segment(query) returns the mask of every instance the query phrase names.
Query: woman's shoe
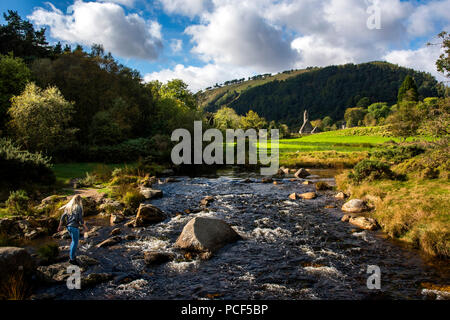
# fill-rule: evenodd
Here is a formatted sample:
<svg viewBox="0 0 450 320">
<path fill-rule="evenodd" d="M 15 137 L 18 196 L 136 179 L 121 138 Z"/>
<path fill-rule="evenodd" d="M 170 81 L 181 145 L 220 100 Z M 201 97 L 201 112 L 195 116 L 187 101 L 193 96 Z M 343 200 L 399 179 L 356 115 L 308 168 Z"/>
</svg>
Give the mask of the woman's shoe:
<svg viewBox="0 0 450 320">
<path fill-rule="evenodd" d="M 69 263 L 73 265 L 77 265 L 78 267 L 79 264 L 77 260 L 76 259 L 72 260 L 69 259 Z"/>
</svg>

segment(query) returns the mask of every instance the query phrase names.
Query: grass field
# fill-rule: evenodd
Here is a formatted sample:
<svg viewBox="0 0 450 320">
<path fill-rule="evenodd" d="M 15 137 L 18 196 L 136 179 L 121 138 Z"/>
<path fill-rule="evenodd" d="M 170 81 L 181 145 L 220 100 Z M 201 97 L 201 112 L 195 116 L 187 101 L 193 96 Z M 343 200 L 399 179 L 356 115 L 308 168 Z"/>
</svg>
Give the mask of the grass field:
<svg viewBox="0 0 450 320">
<path fill-rule="evenodd" d="M 350 168 L 366 157 L 369 151 L 389 141 L 400 142 L 402 138 L 391 137 L 385 134 L 385 129 L 382 127 L 363 127 L 359 128 L 352 128 L 334 131 L 331 131 L 289 139 L 279 139 L 279 145 L 280 165 L 289 166 Z M 428 140 L 431 138 L 425 137 L 410 137 L 407 141 L 418 140 Z M 259 143 L 258 148 L 263 151 L 270 143 L 269 140 L 267 144 Z"/>
<path fill-rule="evenodd" d="M 95 171 L 103 170 L 104 168 L 111 169 L 118 168 L 122 168 L 128 166 L 133 166 L 133 164 L 124 164 L 126 163 L 118 164 L 114 164 L 92 163 L 60 163 L 54 165 L 53 168 L 57 181 L 64 182 L 62 183 L 67 183 L 70 179 L 84 177 L 88 173 Z"/>
</svg>

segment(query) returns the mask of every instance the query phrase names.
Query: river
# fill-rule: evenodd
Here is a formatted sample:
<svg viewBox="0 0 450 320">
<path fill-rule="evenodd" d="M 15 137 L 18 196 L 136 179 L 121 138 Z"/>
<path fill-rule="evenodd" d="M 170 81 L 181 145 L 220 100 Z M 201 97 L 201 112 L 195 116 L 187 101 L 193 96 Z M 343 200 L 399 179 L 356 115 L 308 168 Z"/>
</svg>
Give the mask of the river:
<svg viewBox="0 0 450 320">
<path fill-rule="evenodd" d="M 420 283 L 448 284 L 449 274 L 448 265 L 429 260 L 417 251 L 386 239 L 381 232 L 364 231 L 340 220 L 343 214 L 340 209 L 343 202 L 334 198 L 335 191 L 319 192 L 320 196 L 312 200 L 291 200 L 287 197 L 293 192 L 301 193 L 315 190 L 313 185 L 304 185 L 299 181 L 280 179 L 278 185 L 260 183 L 260 178 L 252 174 L 227 171 L 214 176 L 192 177 L 177 177 L 177 182 L 162 184 L 157 187 L 163 191 L 165 197 L 149 201 L 168 214 L 169 218 L 164 222 L 144 228 L 134 229 L 121 226 L 124 234 L 135 234 L 138 238 L 133 241 L 124 241 L 119 245 L 109 248 L 96 248 L 95 244 L 104 239 L 113 227 L 104 227 L 97 238 L 88 239 L 80 245 L 80 254 L 90 255 L 99 260 L 101 265 L 90 268 L 87 272 L 105 272 L 114 273 L 118 279 L 128 277 L 134 280 L 121 284 L 117 281 L 107 282 L 90 289 L 80 290 L 67 290 L 63 284 L 40 290 L 57 294 L 57 299 L 203 299 L 215 297 L 222 299 L 424 299 Z M 244 239 L 223 247 L 208 260 L 190 259 L 171 247 L 189 219 L 198 216 L 213 217 L 226 220 Z M 146 250 L 160 250 L 174 253 L 177 257 L 173 261 L 154 267 L 146 267 L 141 253 Z M 369 265 L 377 265 L 381 271 L 381 290 L 368 290 L 366 283 L 368 276 L 367 269 Z M 318 180 L 323 180 L 333 184 L 334 171 L 312 171 Z M 200 210 L 199 201 L 208 194 L 216 198 L 206 210 Z M 67 245 L 69 241 L 64 239 L 60 244 Z M 182 213 L 189 208 L 191 213 Z"/>
</svg>

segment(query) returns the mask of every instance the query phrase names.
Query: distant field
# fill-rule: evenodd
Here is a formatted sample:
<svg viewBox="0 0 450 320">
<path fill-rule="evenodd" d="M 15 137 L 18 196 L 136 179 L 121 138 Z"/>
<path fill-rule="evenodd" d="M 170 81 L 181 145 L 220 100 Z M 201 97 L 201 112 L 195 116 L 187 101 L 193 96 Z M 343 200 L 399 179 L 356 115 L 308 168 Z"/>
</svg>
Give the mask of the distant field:
<svg viewBox="0 0 450 320">
<path fill-rule="evenodd" d="M 52 168 L 58 181 L 67 182 L 71 179 L 75 178 L 84 177 L 86 173 L 90 173 L 96 170 L 100 170 L 103 167 L 111 168 L 111 169 L 115 168 L 119 168 L 127 166 L 127 164 L 113 164 L 91 163 L 61 163 L 55 164 Z"/>
<path fill-rule="evenodd" d="M 400 141 L 400 138 L 386 136 L 384 127 L 362 127 L 360 128 L 352 128 L 341 130 L 331 131 L 290 139 L 279 139 L 279 151 L 280 165 L 300 167 L 298 166 L 325 168 L 350 168 L 367 156 L 368 151 L 388 141 Z M 407 139 L 408 141 L 416 139 L 429 140 L 429 137 L 412 137 Z M 259 150 L 267 149 L 267 144 L 259 143 Z"/>
</svg>

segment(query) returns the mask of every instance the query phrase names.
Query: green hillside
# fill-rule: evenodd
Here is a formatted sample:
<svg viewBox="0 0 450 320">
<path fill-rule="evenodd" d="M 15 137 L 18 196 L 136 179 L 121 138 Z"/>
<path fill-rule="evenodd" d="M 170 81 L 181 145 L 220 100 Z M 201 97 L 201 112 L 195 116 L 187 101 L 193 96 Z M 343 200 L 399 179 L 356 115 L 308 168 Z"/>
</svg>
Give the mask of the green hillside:
<svg viewBox="0 0 450 320">
<path fill-rule="evenodd" d="M 310 120 L 331 116 L 335 120 L 342 119 L 346 108 L 354 107 L 362 97 L 368 97 L 371 103 L 378 102 L 387 102 L 392 105 L 396 103 L 398 90 L 406 75 L 411 75 L 415 80 L 421 98 L 439 95 L 440 85 L 432 75 L 384 62 L 371 62 L 357 65 L 350 64 L 305 70 L 298 70 L 289 74 L 281 74 L 261 80 L 243 82 L 210 90 L 199 94 L 199 100 L 206 111 L 214 112 L 224 105 L 235 109 L 238 114 L 242 115 L 252 109 L 269 121 L 274 120 L 288 124 L 293 131 L 302 124 L 303 110 L 307 109 L 310 115 Z"/>
</svg>

